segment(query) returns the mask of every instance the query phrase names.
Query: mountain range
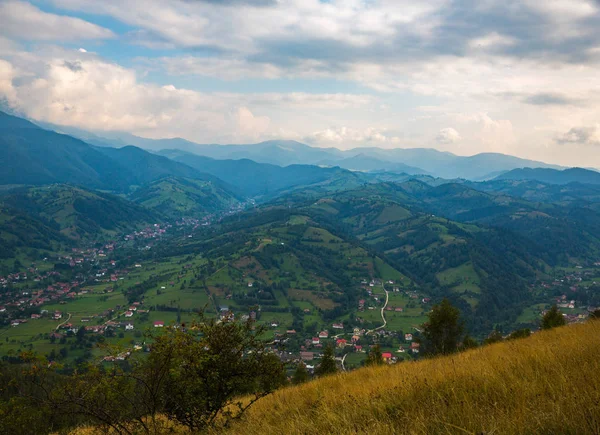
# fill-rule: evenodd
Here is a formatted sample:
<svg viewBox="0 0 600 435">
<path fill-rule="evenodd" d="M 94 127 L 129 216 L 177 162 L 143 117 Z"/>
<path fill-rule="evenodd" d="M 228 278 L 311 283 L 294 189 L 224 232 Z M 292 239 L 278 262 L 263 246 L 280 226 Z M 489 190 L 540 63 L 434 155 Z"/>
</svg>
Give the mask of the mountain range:
<svg viewBox="0 0 600 435">
<path fill-rule="evenodd" d="M 298 297 L 311 294 L 326 306 L 328 320 L 339 318 L 355 308 L 360 296 L 353 284 L 368 276 L 390 276 L 434 298 L 448 297 L 468 315 L 471 331 L 482 333 L 500 325 L 514 325 L 523 308 L 537 301 L 528 289 L 539 279 L 547 279 L 557 268 L 597 262 L 600 257 L 600 185 L 597 172 L 582 169 L 542 168 L 507 170 L 512 165 L 531 163 L 511 156 L 490 154 L 462 157 L 427 149 L 398 150 L 358 149 L 354 158 L 339 150 L 324 150 L 293 142 L 270 141 L 257 145 L 205 146 L 207 156 L 180 149 L 164 149 L 152 152 L 130 144 L 121 147 L 97 146 L 71 136 L 43 129 L 21 118 L 0 113 L 0 163 L 5 169 L 0 176 L 0 245 L 6 257 L 30 260 L 119 235 L 152 223 L 167 222 L 183 217 L 206 218 L 206 226 L 185 241 L 175 237 L 164 242 L 160 254 L 170 257 L 201 255 L 226 266 L 225 275 L 241 280 L 246 272 L 261 270 L 269 282 L 288 285 Z M 319 164 L 277 164 L 241 158 L 246 152 L 281 162 L 288 158 Z M 460 171 L 481 174 L 503 172 L 483 181 L 468 180 Z M 238 300 L 254 304 L 261 298 L 253 294 L 238 295 Z M 207 283 L 208 288 L 220 285 L 226 277 L 220 276 Z M 458 177 L 440 177 L 440 172 Z"/>
<path fill-rule="evenodd" d="M 525 168 L 515 169 L 502 174 L 495 178 L 497 180 L 534 180 L 546 183 L 553 184 L 563 185 L 571 183 L 577 183 L 595 185 L 600 185 L 600 173 L 596 171 L 580 168 L 571 168 L 563 170 L 558 170 L 546 168 L 533 168 L 527 167 Z"/>
<path fill-rule="evenodd" d="M 248 159 L 258 163 L 266 163 L 284 167 L 295 164 L 339 167 L 355 171 L 388 171 L 412 174 L 426 174 L 446 178 L 463 178 L 475 181 L 494 178 L 504 172 L 519 168 L 540 168 L 565 169 L 560 166 L 498 153 L 483 153 L 471 156 L 462 156 L 427 148 L 405 148 L 387 149 L 372 147 L 364 147 L 347 150 L 314 147 L 292 140 L 271 140 L 253 144 L 199 144 L 180 138 L 152 139 L 139 137 L 128 133 L 92 133 L 73 128 L 44 124 L 49 128 L 68 133 L 94 145 L 106 147 L 120 147 L 131 145 L 154 152 L 165 150 L 177 150 L 221 160 L 226 159 L 233 160 Z"/>
</svg>

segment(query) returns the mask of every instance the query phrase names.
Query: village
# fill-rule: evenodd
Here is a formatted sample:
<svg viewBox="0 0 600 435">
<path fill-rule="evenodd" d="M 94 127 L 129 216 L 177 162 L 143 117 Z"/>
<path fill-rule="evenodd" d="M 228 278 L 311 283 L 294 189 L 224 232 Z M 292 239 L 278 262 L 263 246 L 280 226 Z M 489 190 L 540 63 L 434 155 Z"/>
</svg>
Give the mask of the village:
<svg viewBox="0 0 600 435">
<path fill-rule="evenodd" d="M 167 260 L 163 263 L 149 263 L 142 258 L 159 242 L 175 229 L 186 237 L 192 237 L 193 231 L 210 225 L 211 218 L 199 219 L 181 219 L 171 224 L 156 224 L 122 236 L 117 240 L 86 248 L 74 248 L 69 252 L 46 258 L 0 278 L 0 325 L 0 355 L 7 355 L 3 349 L 35 348 L 40 343 L 66 345 L 77 337 L 86 336 L 117 343 L 124 349 L 116 355 L 103 356 L 98 352 L 86 351 L 84 355 L 123 361 L 136 351 L 150 351 L 150 344 L 144 338 L 144 332 L 192 321 L 195 314 L 211 303 L 223 321 L 237 317 L 243 320 L 250 318 L 267 327 L 272 338 L 271 348 L 285 362 L 304 362 L 310 370 L 317 364 L 327 346 L 333 347 L 339 363 L 344 370 L 361 366 L 372 346 L 380 345 L 384 362 L 391 364 L 419 357 L 420 346 L 418 337 L 431 305 L 431 298 L 399 281 L 365 277 L 356 282 L 362 294 L 348 320 L 324 322 L 299 332 L 294 328 L 291 313 L 270 312 L 268 307 L 258 307 L 253 310 L 241 310 L 235 305 L 224 305 L 216 295 L 202 291 L 184 289 L 186 280 L 193 280 L 205 261 L 199 256 Z M 599 303 L 595 296 L 600 286 L 600 262 L 591 267 L 577 267 L 557 273 L 556 278 L 535 283 L 530 287 L 540 302 L 524 310 L 522 324 L 535 324 L 551 305 L 556 303 L 569 323 L 583 322 Z M 304 316 L 314 316 L 315 306 L 298 303 Z M 247 288 L 256 291 L 261 282 L 249 280 Z M 140 261 L 124 252 L 141 252 Z M 71 345 L 74 355 L 82 354 Z"/>
</svg>

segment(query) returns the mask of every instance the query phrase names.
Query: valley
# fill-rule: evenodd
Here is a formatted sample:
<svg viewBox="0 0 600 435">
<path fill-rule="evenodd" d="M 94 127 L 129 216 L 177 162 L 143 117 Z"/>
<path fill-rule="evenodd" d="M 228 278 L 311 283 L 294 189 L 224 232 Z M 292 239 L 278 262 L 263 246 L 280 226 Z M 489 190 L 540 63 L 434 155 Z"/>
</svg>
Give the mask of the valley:
<svg viewBox="0 0 600 435">
<path fill-rule="evenodd" d="M 283 361 L 304 360 L 309 367 L 317 363 L 325 347 L 332 345 L 347 371 L 360 366 L 375 343 L 395 361 L 419 359 L 418 336 L 432 304 L 446 297 L 462 311 L 468 330 L 481 341 L 495 329 L 506 333 L 519 328 L 536 328 L 540 317 L 551 305 L 558 304 L 571 322 L 582 322 L 600 302 L 600 231 L 595 186 L 523 180 L 468 181 L 385 171 L 352 172 L 344 169 L 302 165 L 282 166 L 245 160 L 221 160 L 184 151 L 166 150 L 159 156 L 134 147 L 98 149 L 67 138 L 64 152 L 100 155 L 96 169 L 116 159 L 122 174 L 108 191 L 95 188 L 98 184 L 82 177 L 76 184 L 50 182 L 32 185 L 7 184 L 0 197 L 4 217 L 0 222 L 2 290 L 0 294 L 0 357 L 11 360 L 29 349 L 71 365 L 104 357 L 107 346 L 123 349 L 122 356 L 149 349 L 145 331 L 193 321 L 197 316 L 249 318 L 266 327 L 274 349 Z M 60 137 L 14 118 L 3 118 L 13 137 Z"/>
</svg>

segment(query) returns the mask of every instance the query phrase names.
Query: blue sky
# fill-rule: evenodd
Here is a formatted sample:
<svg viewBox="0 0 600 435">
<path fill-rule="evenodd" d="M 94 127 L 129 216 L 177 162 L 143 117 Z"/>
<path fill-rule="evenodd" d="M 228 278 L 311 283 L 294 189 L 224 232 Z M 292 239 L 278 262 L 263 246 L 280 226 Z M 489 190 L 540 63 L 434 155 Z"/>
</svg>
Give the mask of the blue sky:
<svg viewBox="0 0 600 435">
<path fill-rule="evenodd" d="M 486 152 L 499 152 L 568 165 L 600 166 L 600 76 L 597 65 L 600 59 L 600 1 L 596 0 L 426 0 L 418 2 L 402 0 L 102 0 L 0 0 L 0 98 L 5 105 L 36 120 L 95 131 L 123 131 L 147 137 L 181 137 L 201 143 L 250 143 L 274 138 L 293 139 L 315 145 L 348 149 L 361 146 L 396 147 L 431 147 L 464 155 Z"/>
</svg>

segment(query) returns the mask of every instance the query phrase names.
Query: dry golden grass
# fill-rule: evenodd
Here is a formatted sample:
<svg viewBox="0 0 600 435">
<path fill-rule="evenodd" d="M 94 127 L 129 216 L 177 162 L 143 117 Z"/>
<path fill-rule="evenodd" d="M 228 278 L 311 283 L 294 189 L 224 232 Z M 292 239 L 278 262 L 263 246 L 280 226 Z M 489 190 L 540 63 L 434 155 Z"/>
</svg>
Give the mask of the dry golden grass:
<svg viewBox="0 0 600 435">
<path fill-rule="evenodd" d="M 353 433 L 388 434 L 600 434 L 600 320 L 539 333 L 531 338 L 492 345 L 453 356 L 383 367 L 367 368 L 318 380 L 296 387 L 286 388 L 256 403 L 243 418 L 229 429 L 230 433 L 247 435 L 260 434 L 345 434 Z M 183 429 L 165 422 L 165 433 L 186 433 Z M 72 432 L 78 435 L 96 435 L 96 431 L 88 428 Z"/>
<path fill-rule="evenodd" d="M 448 357 L 403 364 L 391 367 L 368 368 L 285 389 L 260 401 L 249 411 L 244 420 L 232 428 L 230 432 L 247 435 L 254 434 L 401 433 L 416 434 L 600 434 L 600 321 L 541 332 L 528 339 L 502 343 Z"/>
</svg>

